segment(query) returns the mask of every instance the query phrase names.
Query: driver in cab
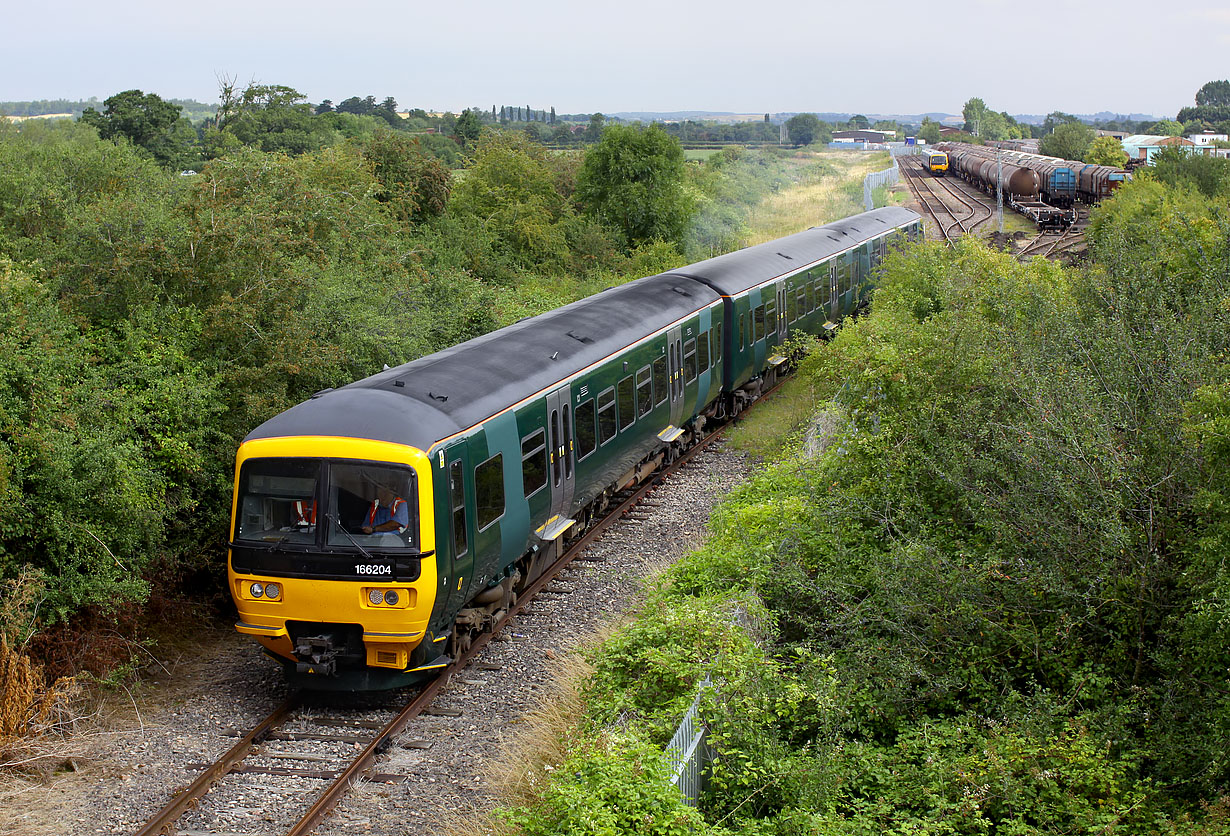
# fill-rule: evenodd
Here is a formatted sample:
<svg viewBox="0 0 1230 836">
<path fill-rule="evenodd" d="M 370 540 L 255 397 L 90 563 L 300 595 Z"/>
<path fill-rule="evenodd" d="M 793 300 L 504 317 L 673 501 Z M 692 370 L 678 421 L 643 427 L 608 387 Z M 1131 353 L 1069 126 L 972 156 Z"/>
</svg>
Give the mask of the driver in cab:
<svg viewBox="0 0 1230 836">
<path fill-rule="evenodd" d="M 399 533 L 404 532 L 408 525 L 408 508 L 404 500 L 396 495 L 386 487 L 377 488 L 377 498 L 372 502 L 361 530 L 365 534 L 369 534 L 395 531 Z"/>
</svg>

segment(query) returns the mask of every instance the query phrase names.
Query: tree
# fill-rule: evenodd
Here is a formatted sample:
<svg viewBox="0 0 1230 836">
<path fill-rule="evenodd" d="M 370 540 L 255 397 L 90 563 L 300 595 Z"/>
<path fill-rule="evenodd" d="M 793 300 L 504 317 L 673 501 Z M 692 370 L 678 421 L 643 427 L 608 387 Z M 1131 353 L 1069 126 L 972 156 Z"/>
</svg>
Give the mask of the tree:
<svg viewBox="0 0 1230 836">
<path fill-rule="evenodd" d="M 867 117 L 861 114 L 857 114 L 848 121 L 848 128 L 855 130 L 864 130 L 870 128 L 870 122 Z"/>
<path fill-rule="evenodd" d="M 786 123 L 787 132 L 791 142 L 796 147 L 808 145 L 814 141 L 821 128 L 821 122 L 814 113 L 800 113 L 790 118 Z"/>
<path fill-rule="evenodd" d="M 561 191 L 559 163 L 569 158 L 553 154 L 542 146 L 529 141 L 522 132 L 489 132 L 479 139 L 473 151 L 471 164 L 456 189 L 448 208 L 448 216 L 475 225 L 483 235 L 493 239 L 493 248 L 505 259 L 520 267 L 551 272 L 562 270 L 568 263 L 568 239 L 578 220 L 574 208 Z"/>
<path fill-rule="evenodd" d="M 356 115 L 365 115 L 370 112 L 370 108 L 365 100 L 356 96 L 352 96 L 344 100 L 336 106 L 338 112 L 355 114 Z"/>
<path fill-rule="evenodd" d="M 424 153 L 418 140 L 403 133 L 381 129 L 377 131 L 361 150 L 363 156 L 373 164 L 374 173 L 382 188 L 376 195 L 376 199 L 386 204 L 396 219 L 406 223 L 413 223 L 442 213 L 447 205 L 451 184 L 451 174 L 439 160 Z"/>
<path fill-rule="evenodd" d="M 585 141 L 590 142 L 596 142 L 600 141 L 604 130 L 605 116 L 599 112 L 591 115 L 590 122 L 585 133 Z"/>
<path fill-rule="evenodd" d="M 332 129 L 326 119 L 328 114 L 317 117 L 303 95 L 293 88 L 283 85 L 251 84 L 240 93 L 236 93 L 233 81 L 223 79 L 217 119 L 212 131 L 207 131 L 204 139 L 210 158 L 222 156 L 244 144 L 269 152 L 282 152 L 294 155 L 316 150 L 333 141 Z M 336 111 L 344 112 L 340 104 Z"/>
<path fill-rule="evenodd" d="M 601 141 L 587 151 L 578 179 L 575 197 L 586 213 L 621 230 L 629 242 L 635 244 L 655 240 L 680 241 L 693 211 L 693 203 L 684 184 L 684 154 L 679 142 L 657 126 L 641 127 L 610 126 L 603 131 Z"/>
<path fill-rule="evenodd" d="M 472 143 L 478 139 L 482 129 L 482 123 L 481 118 L 477 110 L 467 108 L 461 114 L 456 121 L 452 135 L 463 144 Z"/>
<path fill-rule="evenodd" d="M 962 111 L 964 119 L 964 130 L 975 136 L 981 136 L 981 130 L 982 122 L 987 112 L 987 106 L 981 98 L 974 97 L 967 100 Z"/>
<path fill-rule="evenodd" d="M 1196 94 L 1195 101 L 1198 106 L 1230 106 L 1230 81 L 1224 80 L 1206 82 Z"/>
<path fill-rule="evenodd" d="M 1210 198 L 1218 198 L 1230 194 L 1230 160 L 1189 153 L 1181 147 L 1163 148 L 1154 158 L 1151 171 L 1158 181 L 1173 186 L 1194 188 Z"/>
<path fill-rule="evenodd" d="M 320 115 L 324 113 L 334 112 L 335 110 L 331 100 L 325 99 L 316 107 L 314 111 L 316 115 Z"/>
<path fill-rule="evenodd" d="M 1057 126 L 1064 124 L 1076 123 L 1080 121 L 1079 118 L 1073 115 L 1058 111 L 1054 111 L 1049 113 L 1043 123 L 1042 127 L 1044 136 L 1054 131 Z"/>
<path fill-rule="evenodd" d="M 1122 168 L 1126 165 L 1128 156 L 1120 141 L 1114 137 L 1104 135 L 1093 140 L 1083 158 L 1087 162 L 1117 168 Z"/>
<path fill-rule="evenodd" d="M 1079 122 L 1070 122 L 1058 125 L 1052 133 L 1042 138 L 1039 147 L 1039 152 L 1044 155 L 1057 157 L 1067 160 L 1082 160 L 1096 135 L 1091 127 Z"/>
<path fill-rule="evenodd" d="M 1151 126 L 1149 132 L 1155 135 L 1162 136 L 1181 136 L 1183 132 L 1183 125 L 1179 122 L 1175 120 L 1160 120 Z"/>
<path fill-rule="evenodd" d="M 933 121 L 928 117 L 924 117 L 922 124 L 917 135 L 922 140 L 929 144 L 937 144 L 940 140 L 939 124 Z"/>
<path fill-rule="evenodd" d="M 155 94 L 146 94 L 134 89 L 113 95 L 104 101 L 105 109 L 100 115 L 94 108 L 86 108 L 81 117 L 81 121 L 96 128 L 103 139 L 124 138 L 148 152 L 161 165 L 176 169 L 190 168 L 200 162 L 196 132 L 187 121 L 181 117 L 181 107 L 165 101 Z"/>
</svg>

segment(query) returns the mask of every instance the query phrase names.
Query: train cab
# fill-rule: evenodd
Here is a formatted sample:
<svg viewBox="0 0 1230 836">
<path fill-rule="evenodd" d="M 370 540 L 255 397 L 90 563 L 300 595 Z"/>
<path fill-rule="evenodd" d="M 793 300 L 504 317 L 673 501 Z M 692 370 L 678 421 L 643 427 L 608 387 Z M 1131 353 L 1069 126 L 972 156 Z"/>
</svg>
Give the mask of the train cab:
<svg viewBox="0 0 1230 836">
<path fill-rule="evenodd" d="M 941 177 L 947 174 L 949 167 L 949 159 L 947 153 L 938 151 L 931 151 L 928 156 L 927 166 L 932 175 L 937 177 Z"/>
</svg>

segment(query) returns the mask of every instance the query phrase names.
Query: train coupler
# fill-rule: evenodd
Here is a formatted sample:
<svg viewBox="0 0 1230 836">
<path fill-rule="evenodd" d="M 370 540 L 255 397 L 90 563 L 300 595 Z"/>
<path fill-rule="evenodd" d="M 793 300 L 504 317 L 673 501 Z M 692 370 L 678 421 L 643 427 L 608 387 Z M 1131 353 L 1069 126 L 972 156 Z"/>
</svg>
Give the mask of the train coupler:
<svg viewBox="0 0 1230 836">
<path fill-rule="evenodd" d="M 296 673 L 329 676 L 336 676 L 338 650 L 334 645 L 332 637 L 328 636 L 299 637 L 296 643 L 295 654 L 297 660 Z"/>
</svg>

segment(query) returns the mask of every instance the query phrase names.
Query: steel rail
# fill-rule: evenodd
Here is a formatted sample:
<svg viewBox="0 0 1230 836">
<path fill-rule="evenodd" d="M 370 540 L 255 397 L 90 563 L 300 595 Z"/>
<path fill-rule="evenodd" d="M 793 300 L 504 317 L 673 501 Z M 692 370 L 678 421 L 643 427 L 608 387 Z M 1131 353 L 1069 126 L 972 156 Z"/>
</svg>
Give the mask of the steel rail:
<svg viewBox="0 0 1230 836">
<path fill-rule="evenodd" d="M 518 601 L 492 630 L 481 633 L 464 653 L 455 660 L 434 680 L 395 718 L 387 725 L 355 760 L 324 792 L 304 817 L 285 836 L 305 836 L 316 828 L 375 760 L 392 742 L 392 738 L 411 720 L 427 708 L 452 675 L 461 671 L 533 601 L 539 593 L 596 539 L 657 487 L 661 479 L 675 472 L 718 438 L 725 430 L 729 422 L 725 422 L 714 431 L 700 440 L 652 478 L 648 479 L 622 502 L 595 523 L 518 596 Z M 776 385 L 755 402 L 760 403 L 775 390 Z"/>
<path fill-rule="evenodd" d="M 267 717 L 259 723 L 228 751 L 149 820 L 134 836 L 153 836 L 166 832 L 185 811 L 208 792 L 216 782 L 222 778 L 244 759 L 253 747 L 264 740 L 267 735 L 285 721 L 288 715 L 302 704 L 301 693 L 296 691 Z"/>
</svg>

